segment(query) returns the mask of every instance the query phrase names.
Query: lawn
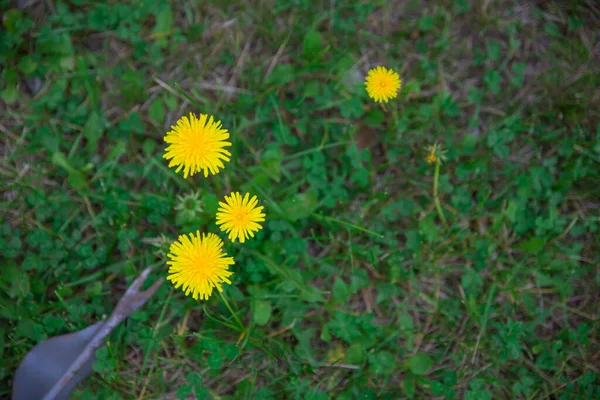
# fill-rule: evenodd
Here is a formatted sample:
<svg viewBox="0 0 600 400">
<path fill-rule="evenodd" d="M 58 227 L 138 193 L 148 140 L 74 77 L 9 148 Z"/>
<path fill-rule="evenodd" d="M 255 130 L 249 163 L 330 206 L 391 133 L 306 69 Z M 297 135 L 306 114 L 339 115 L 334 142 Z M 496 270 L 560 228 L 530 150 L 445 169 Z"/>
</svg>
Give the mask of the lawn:
<svg viewBox="0 0 600 400">
<path fill-rule="evenodd" d="M 96 354 L 95 373 L 76 389 L 73 399 L 565 399 L 600 399 L 600 5 L 594 0 L 376 0 L 370 1 L 302 0 L 206 1 L 0 0 L 0 152 L 0 398 L 9 397 L 13 373 L 28 350 L 49 337 L 79 330 L 108 316 L 129 284 L 149 265 L 154 268 L 147 282 L 165 281 L 149 302 L 119 326 Z M 169 247 L 181 234 L 198 231 L 216 233 L 225 243 L 224 250 L 235 259 L 231 281 L 207 300 L 194 300 L 166 280 Z M 165 161 L 165 133 L 189 112 L 214 115 L 230 133 L 232 159 L 217 175 L 184 177 Z M 232 242 L 215 224 L 218 202 L 233 191 L 256 195 L 267 216 L 262 229 L 246 243 Z M 380 65 L 397 71 L 403 82 L 397 97 L 382 105 L 368 98 L 364 81 L 369 70 Z M 439 162 L 429 163 L 433 145 Z"/>
</svg>

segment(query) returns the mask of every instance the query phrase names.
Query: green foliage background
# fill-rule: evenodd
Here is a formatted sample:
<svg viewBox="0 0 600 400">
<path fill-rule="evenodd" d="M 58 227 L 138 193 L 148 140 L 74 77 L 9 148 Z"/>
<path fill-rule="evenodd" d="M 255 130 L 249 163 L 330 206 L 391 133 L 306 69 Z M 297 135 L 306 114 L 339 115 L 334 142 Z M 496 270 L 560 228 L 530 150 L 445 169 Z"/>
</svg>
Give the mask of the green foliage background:
<svg viewBox="0 0 600 400">
<path fill-rule="evenodd" d="M 1 124 L 0 259 L 0 397 L 9 396 L 13 372 L 28 349 L 49 337 L 82 328 L 108 315 L 127 286 L 146 266 L 155 265 L 150 281 L 166 278 L 165 247 L 180 234 L 196 229 L 219 232 L 213 221 L 218 199 L 235 189 L 259 195 L 268 219 L 258 237 L 243 245 L 227 243 L 227 251 L 236 258 L 234 281 L 225 291 L 244 326 L 240 328 L 217 295 L 206 302 L 194 301 L 165 283 L 144 308 L 125 321 L 97 354 L 96 373 L 74 393 L 77 399 L 188 398 L 252 399 L 543 398 L 600 398 L 599 293 L 600 117 L 600 7 L 594 1 L 472 1 L 463 0 L 285 1 L 33 1 L 22 11 L 16 1 L 0 0 Z M 234 159 L 219 176 L 184 179 L 166 167 L 162 137 L 180 116 L 190 112 L 215 114 L 232 133 Z M 381 64 L 399 71 L 405 85 L 385 114 L 367 98 L 362 81 L 368 69 Z M 451 227 L 441 225 L 432 203 L 432 167 L 424 162 L 423 146 L 443 142 L 449 153 L 440 175 L 440 198 Z M 197 192 L 203 209 L 187 211 L 181 197 Z M 391 119 L 390 107 L 396 107 L 397 121 Z"/>
</svg>

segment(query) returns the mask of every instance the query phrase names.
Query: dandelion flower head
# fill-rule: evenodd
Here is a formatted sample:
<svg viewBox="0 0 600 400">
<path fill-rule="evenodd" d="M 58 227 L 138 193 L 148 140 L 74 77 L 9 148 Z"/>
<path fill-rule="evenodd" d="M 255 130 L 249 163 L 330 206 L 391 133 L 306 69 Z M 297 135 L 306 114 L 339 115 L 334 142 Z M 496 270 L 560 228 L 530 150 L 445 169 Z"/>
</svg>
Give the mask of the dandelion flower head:
<svg viewBox="0 0 600 400">
<path fill-rule="evenodd" d="M 220 121 L 216 121 L 213 117 L 202 113 L 198 119 L 192 112 L 189 117 L 182 116 L 166 135 L 163 140 L 170 145 L 165 150 L 163 158 L 170 160 L 169 167 L 177 167 L 176 172 L 183 170 L 184 178 L 203 171 L 205 178 L 210 173 L 214 175 L 224 168 L 223 162 L 229 162 L 231 153 L 224 148 L 232 145 L 226 140 L 230 137 L 228 131 L 222 128 Z"/>
<path fill-rule="evenodd" d="M 264 207 L 262 206 L 257 207 L 258 201 L 256 195 L 250 198 L 250 194 L 246 193 L 243 197 L 239 192 L 234 192 L 229 196 L 225 196 L 225 202 L 219 202 L 219 208 L 217 214 L 217 225 L 220 225 L 220 229 L 226 232 L 232 241 L 239 239 L 242 244 L 247 238 L 254 237 L 254 233 L 263 228 L 259 223 L 265 221 L 265 215 L 262 211 Z"/>
<path fill-rule="evenodd" d="M 193 298 L 203 300 L 209 298 L 214 288 L 221 292 L 223 283 L 232 284 L 228 278 L 234 273 L 228 270 L 229 266 L 234 264 L 233 258 L 226 256 L 222 249 L 224 243 L 219 237 L 212 233 L 200 235 L 198 230 L 196 234 L 182 235 L 171 245 L 167 263 L 169 267 L 167 279 L 173 283 L 176 289 L 181 287 L 187 297 L 191 293 Z"/>
<path fill-rule="evenodd" d="M 436 162 L 437 160 L 437 158 L 434 151 L 431 151 L 426 158 L 426 162 L 429 164 L 432 164 Z"/>
<path fill-rule="evenodd" d="M 425 148 L 427 152 L 427 157 L 426 155 L 425 161 L 429 164 L 433 164 L 439 162 L 440 164 L 446 160 L 446 156 L 445 155 L 447 151 L 442 144 L 435 143 L 432 145 L 430 145 Z"/>
<path fill-rule="evenodd" d="M 391 99 L 396 98 L 401 85 L 401 80 L 398 74 L 394 71 L 381 66 L 379 66 L 369 71 L 365 81 L 366 90 L 369 96 L 376 102 L 387 102 Z"/>
</svg>

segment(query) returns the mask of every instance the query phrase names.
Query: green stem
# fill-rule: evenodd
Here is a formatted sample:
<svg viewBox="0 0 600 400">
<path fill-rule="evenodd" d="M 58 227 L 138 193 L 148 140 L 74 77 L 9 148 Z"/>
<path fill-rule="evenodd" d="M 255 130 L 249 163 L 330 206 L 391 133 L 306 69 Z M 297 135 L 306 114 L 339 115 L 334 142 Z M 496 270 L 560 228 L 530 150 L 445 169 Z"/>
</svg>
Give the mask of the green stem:
<svg viewBox="0 0 600 400">
<path fill-rule="evenodd" d="M 241 321 L 238 317 L 234 312 L 230 305 L 221 291 L 219 291 L 219 294 L 224 303 L 236 321 L 242 331 L 245 329 L 245 328 Z"/>
<path fill-rule="evenodd" d="M 353 228 L 357 230 L 365 232 L 383 239 L 384 236 L 376 232 L 370 230 L 342 220 L 340 220 L 334 217 L 328 216 L 323 215 L 318 213 L 313 213 L 313 217 L 314 216 L 321 219 L 326 220 L 333 222 Z"/>
<path fill-rule="evenodd" d="M 433 190 L 434 203 L 439 216 L 442 222 L 446 228 L 448 228 L 448 224 L 445 216 L 443 212 L 439 198 L 438 191 L 438 185 L 441 162 L 438 159 L 436 162 L 434 175 Z"/>
<path fill-rule="evenodd" d="M 398 127 L 398 118 L 397 107 L 393 106 L 392 109 L 393 126 L 395 131 L 397 131 Z"/>
<path fill-rule="evenodd" d="M 391 121 L 389 115 L 387 106 L 382 102 L 380 103 L 379 103 L 381 108 L 384 112 L 386 114 L 386 118 L 388 119 L 391 129 L 396 130 L 398 126 L 398 116 L 396 108 L 396 106 L 392 104 L 390 108 L 392 113 L 391 116 Z"/>
</svg>

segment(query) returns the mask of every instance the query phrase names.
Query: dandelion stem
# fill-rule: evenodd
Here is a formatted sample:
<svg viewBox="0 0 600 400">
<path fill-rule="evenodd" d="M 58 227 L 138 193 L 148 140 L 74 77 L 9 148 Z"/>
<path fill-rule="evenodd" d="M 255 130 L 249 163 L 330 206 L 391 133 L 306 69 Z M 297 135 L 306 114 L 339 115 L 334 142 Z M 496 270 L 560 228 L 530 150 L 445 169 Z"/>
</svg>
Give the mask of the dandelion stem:
<svg viewBox="0 0 600 400">
<path fill-rule="evenodd" d="M 438 159 L 435 164 L 434 180 L 433 185 L 433 191 L 434 203 L 439 216 L 442 222 L 446 228 L 448 228 L 448 224 L 445 216 L 442 209 L 439 197 L 438 190 L 439 173 L 440 171 L 441 161 Z"/>
<path fill-rule="evenodd" d="M 242 331 L 245 329 L 245 328 L 238 316 L 234 312 L 229 303 L 223 294 L 224 293 L 220 291 L 218 292 L 221 298 L 228 309 L 239 326 Z"/>
<path fill-rule="evenodd" d="M 392 112 L 393 126 L 395 131 L 397 131 L 398 127 L 398 115 L 397 111 L 396 106 L 393 106 L 392 108 Z M 398 132 L 393 132 L 396 133 Z"/>
</svg>

